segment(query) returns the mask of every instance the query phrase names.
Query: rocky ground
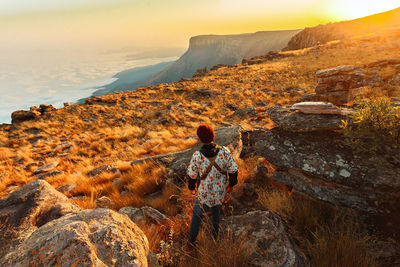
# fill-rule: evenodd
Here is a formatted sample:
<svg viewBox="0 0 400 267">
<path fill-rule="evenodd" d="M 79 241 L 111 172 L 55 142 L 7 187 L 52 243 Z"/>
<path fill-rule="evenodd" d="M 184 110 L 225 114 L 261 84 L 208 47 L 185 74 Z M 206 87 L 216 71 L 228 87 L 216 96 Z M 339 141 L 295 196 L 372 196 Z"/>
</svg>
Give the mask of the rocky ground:
<svg viewBox="0 0 400 267">
<path fill-rule="evenodd" d="M 24 266 L 30 261 L 38 265 L 137 266 L 157 265 L 157 259 L 164 264 L 176 265 L 185 262 L 177 248 L 184 242 L 190 217 L 190 204 L 193 198 L 183 185 L 184 171 L 197 142 L 193 132 L 200 123 L 208 123 L 217 129 L 217 142 L 230 148 L 240 166 L 240 183 L 234 190 L 225 214 L 226 227 L 245 240 L 238 251 L 245 254 L 246 262 L 254 266 L 301 266 L 317 263 L 289 224 L 291 217 L 269 211 L 260 204 L 260 189 L 272 184 L 290 194 L 308 198 L 324 205 L 341 207 L 370 223 L 373 230 L 384 233 L 385 249 L 384 261 L 398 257 L 398 247 L 387 244 L 388 237 L 399 238 L 394 226 L 398 224 L 400 175 L 398 151 L 388 149 L 378 163 L 366 155 L 358 154 L 344 143 L 338 125 L 352 113 L 354 96 L 387 96 L 396 105 L 400 93 L 398 56 L 400 52 L 399 32 L 394 31 L 315 46 L 302 50 L 282 52 L 248 60 L 241 65 L 215 67 L 212 71 L 170 84 L 161 84 L 131 92 L 117 93 L 89 99 L 82 105 L 71 104 L 57 110 L 46 105 L 12 113 L 13 125 L 0 125 L 0 245 L 0 265 Z M 332 104 L 298 103 L 317 100 L 330 101 Z M 251 225 L 247 229 L 240 225 Z"/>
</svg>

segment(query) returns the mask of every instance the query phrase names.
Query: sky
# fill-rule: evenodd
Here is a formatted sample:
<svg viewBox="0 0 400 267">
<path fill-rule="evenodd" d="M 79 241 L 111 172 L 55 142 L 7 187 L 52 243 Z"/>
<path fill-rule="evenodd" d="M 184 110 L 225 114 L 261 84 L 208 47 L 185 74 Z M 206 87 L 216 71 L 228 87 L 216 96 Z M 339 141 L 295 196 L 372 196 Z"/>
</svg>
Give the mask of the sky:
<svg viewBox="0 0 400 267">
<path fill-rule="evenodd" d="M 357 18 L 393 9 L 400 6 L 400 0 L 244 0 L 101 0 L 0 0 L 0 47 L 4 52 L 8 49 L 64 49 L 68 50 L 121 49 L 125 47 L 184 47 L 188 45 L 188 41 L 191 36 L 203 34 L 232 34 L 271 30 L 297 29 L 332 22 Z"/>
</svg>

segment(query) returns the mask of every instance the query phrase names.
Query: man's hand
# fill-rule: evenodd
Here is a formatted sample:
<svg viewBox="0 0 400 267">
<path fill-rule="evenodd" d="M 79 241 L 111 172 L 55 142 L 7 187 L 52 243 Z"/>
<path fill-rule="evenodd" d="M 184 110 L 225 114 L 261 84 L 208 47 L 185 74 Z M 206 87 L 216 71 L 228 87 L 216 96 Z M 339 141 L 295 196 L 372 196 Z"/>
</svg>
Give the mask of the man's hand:
<svg viewBox="0 0 400 267">
<path fill-rule="evenodd" d="M 232 187 L 228 186 L 226 192 L 226 193 L 230 193 L 232 191 Z"/>
<path fill-rule="evenodd" d="M 194 195 L 196 194 L 196 190 L 191 190 L 191 194 Z"/>
</svg>

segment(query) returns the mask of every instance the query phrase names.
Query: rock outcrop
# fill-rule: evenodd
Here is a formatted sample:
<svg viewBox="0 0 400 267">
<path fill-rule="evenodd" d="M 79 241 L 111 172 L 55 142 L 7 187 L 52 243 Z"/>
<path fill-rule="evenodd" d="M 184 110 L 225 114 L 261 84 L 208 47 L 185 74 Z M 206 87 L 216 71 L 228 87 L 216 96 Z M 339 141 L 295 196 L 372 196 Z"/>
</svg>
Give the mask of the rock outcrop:
<svg viewBox="0 0 400 267">
<path fill-rule="evenodd" d="M 159 155 L 152 157 L 136 160 L 131 162 L 132 165 L 141 163 L 149 161 L 156 161 L 161 163 L 165 165 L 168 169 L 173 171 L 175 175 L 181 177 L 185 177 L 186 169 L 194 152 L 199 150 L 203 144 L 199 143 L 192 148 L 179 152 L 167 154 Z M 220 128 L 215 130 L 215 142 L 220 145 L 228 148 L 231 152 L 234 157 L 238 157 L 241 153 L 242 149 L 241 128 L 240 126 L 232 126 L 234 127 Z"/>
<path fill-rule="evenodd" d="M 337 105 L 343 105 L 355 99 L 358 95 L 362 95 L 363 91 L 367 88 L 370 90 L 376 90 L 385 86 L 391 85 L 393 91 L 400 91 L 400 83 L 396 82 L 397 77 L 400 73 L 400 59 L 393 58 L 378 61 L 365 65 L 345 65 L 323 70 L 316 72 L 317 81 L 317 85 L 315 89 L 316 94 L 313 100 L 325 101 L 333 103 Z"/>
<path fill-rule="evenodd" d="M 209 69 L 218 64 L 232 65 L 241 63 L 242 59 L 247 58 L 264 55 L 271 51 L 279 51 L 286 46 L 291 37 L 300 30 L 289 30 L 287 31 L 266 31 L 249 34 L 229 35 L 211 35 L 195 36 L 190 39 L 189 49 L 175 62 L 160 72 L 152 76 L 148 83 L 152 85 L 160 83 L 167 83 L 177 81 L 182 78 L 190 78 L 199 69 L 205 67 Z"/>
<path fill-rule="evenodd" d="M 248 250 L 249 254 L 249 262 L 250 266 L 306 266 L 303 256 L 296 250 L 288 237 L 282 220 L 276 215 L 268 211 L 253 211 L 242 215 L 228 217 L 224 223 L 226 228 L 232 230 L 236 237 L 241 236 L 241 240 L 245 242 L 245 246 Z"/>
<path fill-rule="evenodd" d="M 319 120 L 314 124 L 314 119 L 307 119 L 307 117 L 313 118 L 317 114 L 302 114 L 304 123 L 287 123 L 287 118 L 283 116 L 274 118 L 279 126 L 269 131 L 253 131 L 245 134 L 243 142 L 247 147 L 243 148 L 246 153 L 252 152 L 264 157 L 266 161 L 277 167 L 272 176 L 277 182 L 291 187 L 316 199 L 326 201 L 336 205 L 349 207 L 358 210 L 375 214 L 385 214 L 398 212 L 400 200 L 398 193 L 400 189 L 400 167 L 387 159 L 387 155 L 381 155 L 379 164 L 374 160 L 369 158 L 365 154 L 355 153 L 352 148 L 344 144 L 342 135 L 335 131 L 329 130 L 321 131 Z M 299 115 L 290 113 L 289 117 Z M 289 127 L 293 126 L 295 131 Z"/>
<path fill-rule="evenodd" d="M 118 266 L 148 266 L 147 257 L 149 250 L 148 240 L 142 231 L 125 215 L 106 209 L 84 210 L 73 204 L 62 194 L 45 181 L 41 180 L 37 180 L 13 192 L 6 198 L 0 200 L 0 266 Z"/>
</svg>

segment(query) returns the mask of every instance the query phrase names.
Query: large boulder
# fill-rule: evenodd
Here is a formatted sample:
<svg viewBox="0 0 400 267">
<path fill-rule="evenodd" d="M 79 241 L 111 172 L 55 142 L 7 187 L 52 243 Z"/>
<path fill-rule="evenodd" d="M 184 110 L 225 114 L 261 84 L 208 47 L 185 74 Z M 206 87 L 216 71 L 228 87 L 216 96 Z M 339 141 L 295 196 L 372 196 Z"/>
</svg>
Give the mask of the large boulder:
<svg viewBox="0 0 400 267">
<path fill-rule="evenodd" d="M 236 237 L 239 237 L 245 240 L 245 245 L 250 255 L 249 260 L 250 266 L 306 266 L 304 258 L 295 248 L 290 240 L 280 217 L 268 211 L 261 211 L 259 210 L 246 213 L 247 214 L 228 217 L 224 223 L 226 229 L 231 229 Z"/>
<path fill-rule="evenodd" d="M 79 207 L 69 201 L 67 197 L 53 188 L 50 184 L 43 180 L 36 180 L 29 184 L 20 188 L 12 193 L 6 198 L 0 200 L 0 257 L 22 242 L 36 230 L 43 225 L 50 221 L 61 217 L 67 214 L 80 211 Z"/>
<path fill-rule="evenodd" d="M 161 163 L 165 165 L 168 169 L 173 171 L 177 175 L 181 177 L 185 175 L 187 167 L 189 163 L 194 152 L 200 150 L 202 143 L 199 142 L 198 144 L 191 148 L 183 151 L 173 153 L 165 154 L 138 160 L 132 161 L 130 165 L 138 164 L 149 161 L 156 161 Z M 215 130 L 215 142 L 220 145 L 226 147 L 230 150 L 233 157 L 238 158 L 241 153 L 242 149 L 241 126 L 234 126 L 232 127 L 220 128 Z"/>
<path fill-rule="evenodd" d="M 38 229 L 17 247 L 9 251 L 0 261 L 0 266 L 112 266 L 148 266 L 147 257 L 149 250 L 148 240 L 142 231 L 125 215 L 106 209 L 97 209 L 93 210 L 84 210 L 76 214 L 70 214 L 49 222 Z"/>
<path fill-rule="evenodd" d="M 44 180 L 37 180 L 13 192 L 6 198 L 0 200 L 0 266 L 108 266 L 147 266 L 147 257 L 149 249 L 148 240 L 142 231 L 125 215 L 106 209 L 83 210 L 69 201 L 67 197 L 56 190 Z"/>
<path fill-rule="evenodd" d="M 381 155 L 379 165 L 376 160 L 370 159 L 367 155 L 354 152 L 352 148 L 345 145 L 341 134 L 333 131 L 318 131 L 305 133 L 288 131 L 279 128 L 275 128 L 270 131 L 255 131 L 246 134 L 248 140 L 245 142 L 254 153 L 263 157 L 270 163 L 276 166 L 277 170 L 274 174 L 274 178 L 279 182 L 294 187 L 299 191 L 317 199 L 371 213 L 380 214 L 395 213 L 399 208 L 400 198 L 398 193 L 400 189 L 400 167 L 386 159 L 388 155 Z"/>
</svg>

